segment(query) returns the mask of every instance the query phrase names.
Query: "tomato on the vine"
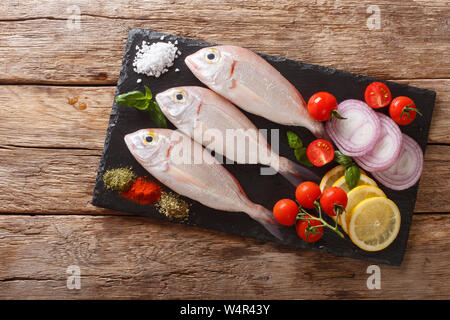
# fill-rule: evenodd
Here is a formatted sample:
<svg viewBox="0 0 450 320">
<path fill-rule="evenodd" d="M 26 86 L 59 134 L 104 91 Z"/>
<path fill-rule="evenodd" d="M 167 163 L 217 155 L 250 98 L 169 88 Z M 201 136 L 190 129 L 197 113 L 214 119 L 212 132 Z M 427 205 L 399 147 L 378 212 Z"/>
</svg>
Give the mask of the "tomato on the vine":
<svg viewBox="0 0 450 320">
<path fill-rule="evenodd" d="M 413 122 L 417 114 L 422 115 L 417 109 L 414 102 L 409 98 L 404 96 L 400 96 L 395 98 L 391 103 L 389 108 L 389 112 L 391 117 L 397 124 L 402 125 L 407 125 Z"/>
<path fill-rule="evenodd" d="M 376 109 L 386 107 L 391 102 L 392 98 L 391 92 L 386 84 L 379 82 L 374 82 L 367 86 L 365 93 L 365 100 L 367 104 L 371 107 Z"/>
<path fill-rule="evenodd" d="M 330 216 L 336 216 L 337 213 L 335 209 L 341 207 L 343 211 L 347 205 L 348 199 L 346 192 L 340 188 L 336 187 L 329 187 L 323 191 L 322 195 L 320 199 L 320 204 L 324 212 Z"/>
<path fill-rule="evenodd" d="M 303 207 L 308 209 L 312 209 L 315 207 L 314 202 L 320 197 L 321 193 L 320 187 L 315 183 L 313 182 L 307 181 L 298 185 L 297 189 L 296 190 L 296 198 L 299 204 Z"/>
<path fill-rule="evenodd" d="M 277 222 L 283 225 L 287 226 L 291 226 L 295 224 L 297 214 L 299 213 L 299 208 L 296 202 L 290 199 L 283 199 L 278 201 L 275 205 L 273 209 L 273 215 Z"/>
<path fill-rule="evenodd" d="M 312 118 L 319 121 L 325 121 L 329 120 L 332 115 L 336 114 L 338 105 L 336 98 L 331 94 L 327 92 L 318 92 L 311 96 L 308 102 L 307 107 L 308 111 Z"/>
<path fill-rule="evenodd" d="M 310 143 L 307 149 L 306 153 L 307 157 L 314 166 L 320 167 L 332 161 L 335 154 L 334 149 L 332 145 L 329 141 L 322 139 L 317 139 Z"/>
<path fill-rule="evenodd" d="M 322 236 L 324 232 L 323 226 L 320 226 L 323 224 L 319 221 L 308 218 L 307 219 L 298 221 L 296 227 L 297 234 L 305 241 L 310 242 L 315 242 L 319 240 Z"/>
</svg>

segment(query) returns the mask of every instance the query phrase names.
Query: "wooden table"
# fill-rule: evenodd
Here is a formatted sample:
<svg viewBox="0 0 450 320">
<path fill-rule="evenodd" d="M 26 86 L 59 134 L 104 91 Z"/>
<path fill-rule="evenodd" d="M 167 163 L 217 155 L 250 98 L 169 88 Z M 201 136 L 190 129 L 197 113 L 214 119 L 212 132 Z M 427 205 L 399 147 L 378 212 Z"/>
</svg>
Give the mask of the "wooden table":
<svg viewBox="0 0 450 320">
<path fill-rule="evenodd" d="M 69 299 L 124 298 L 168 299 L 178 298 L 231 299 L 298 299 L 373 298 L 377 299 L 450 298 L 450 203 L 448 194 L 450 183 L 450 2 L 443 0 L 367 1 L 353 0 L 267 1 L 245 0 L 235 1 L 197 0 L 175 1 L 87 1 L 36 1 L 12 0 L 0 2 L 0 212 L 0 298 L 65 298 Z M 368 269 L 371 263 L 256 241 L 147 218 L 135 217 L 94 207 L 90 203 L 128 30 L 134 28 L 147 28 L 224 44 L 237 44 L 263 53 L 279 55 L 311 63 L 396 81 L 437 91 L 437 98 L 407 252 L 402 267 L 381 266 L 381 289 L 368 290 Z M 67 284 L 71 266 L 78 266 L 81 275 L 79 288 Z M 67 102 L 71 96 L 87 104 L 86 110 L 77 110 Z"/>
</svg>

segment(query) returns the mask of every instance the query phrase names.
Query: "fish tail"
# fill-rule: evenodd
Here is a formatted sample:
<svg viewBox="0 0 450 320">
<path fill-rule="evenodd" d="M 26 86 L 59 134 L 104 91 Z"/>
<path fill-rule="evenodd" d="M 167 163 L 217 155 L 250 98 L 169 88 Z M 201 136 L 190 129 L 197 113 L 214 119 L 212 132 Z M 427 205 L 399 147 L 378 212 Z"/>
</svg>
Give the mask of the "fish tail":
<svg viewBox="0 0 450 320">
<path fill-rule="evenodd" d="M 319 182 L 320 178 L 315 173 L 308 169 L 286 158 L 280 157 L 279 168 L 279 173 L 296 187 L 302 182 L 307 181 Z"/>
<path fill-rule="evenodd" d="M 262 225 L 268 231 L 274 236 L 280 240 L 283 240 L 282 232 L 283 226 L 278 223 L 273 217 L 272 212 L 260 205 L 254 204 L 251 208 L 248 213 L 250 217 L 251 217 Z"/>
</svg>

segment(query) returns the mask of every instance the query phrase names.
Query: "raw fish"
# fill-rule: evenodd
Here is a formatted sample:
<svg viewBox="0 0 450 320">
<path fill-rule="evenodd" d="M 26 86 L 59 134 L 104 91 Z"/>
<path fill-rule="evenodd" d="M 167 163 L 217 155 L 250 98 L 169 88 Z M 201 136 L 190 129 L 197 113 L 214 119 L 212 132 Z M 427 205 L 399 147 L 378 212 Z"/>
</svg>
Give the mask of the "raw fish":
<svg viewBox="0 0 450 320">
<path fill-rule="evenodd" d="M 281 239 L 280 225 L 273 219 L 271 212 L 262 206 L 254 203 L 249 199 L 233 175 L 227 170 L 199 144 L 181 132 L 168 129 L 143 129 L 126 135 L 124 139 L 128 148 L 137 161 L 154 177 L 171 189 L 179 194 L 199 202 L 208 207 L 220 210 L 234 212 L 244 212 L 262 225 L 277 238 Z"/>
<path fill-rule="evenodd" d="M 258 163 L 270 166 L 285 177 L 296 187 L 304 180 L 320 180 L 313 172 L 279 155 L 273 151 L 264 136 L 244 114 L 230 102 L 207 88 L 190 86 L 172 88 L 156 95 L 156 100 L 160 108 L 165 115 L 176 127 L 199 143 L 219 154 L 223 155 L 227 158 L 238 163 Z"/>
<path fill-rule="evenodd" d="M 233 46 L 217 46 L 204 48 L 186 57 L 185 63 L 197 78 L 210 88 L 247 112 L 261 116 L 275 123 L 305 127 L 318 137 L 326 137 L 322 123 L 313 119 L 308 113 L 305 102 L 299 91 L 267 61 L 252 51 L 241 47 Z"/>
</svg>

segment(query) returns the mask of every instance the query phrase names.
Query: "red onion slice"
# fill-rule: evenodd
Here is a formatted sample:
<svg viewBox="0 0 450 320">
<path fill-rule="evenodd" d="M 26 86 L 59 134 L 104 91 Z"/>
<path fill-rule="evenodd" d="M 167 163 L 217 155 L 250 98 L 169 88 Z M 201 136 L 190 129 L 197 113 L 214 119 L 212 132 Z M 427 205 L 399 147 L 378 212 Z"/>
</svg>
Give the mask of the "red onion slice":
<svg viewBox="0 0 450 320">
<path fill-rule="evenodd" d="M 373 176 L 381 183 L 388 188 L 395 190 L 404 190 L 416 184 L 416 183 L 420 178 L 423 167 L 423 155 L 422 150 L 415 140 L 403 133 L 403 141 L 401 153 L 393 166 L 388 169 L 383 171 L 373 172 Z"/>
<path fill-rule="evenodd" d="M 375 111 L 362 101 L 358 100 L 351 99 L 341 102 L 338 106 L 338 113 L 346 119 L 338 119 L 334 118 L 327 122 L 326 127 L 326 131 L 341 152 L 349 156 L 362 156 L 372 150 L 376 143 L 380 133 L 380 121 Z"/>
<path fill-rule="evenodd" d="M 379 116 L 381 126 L 380 130 L 380 134 L 375 145 L 371 151 L 362 156 L 353 158 L 360 167 L 370 172 L 382 171 L 387 169 L 395 163 L 400 154 L 402 147 L 402 132 L 396 123 L 389 117 L 381 113 L 377 113 L 378 118 Z"/>
</svg>

